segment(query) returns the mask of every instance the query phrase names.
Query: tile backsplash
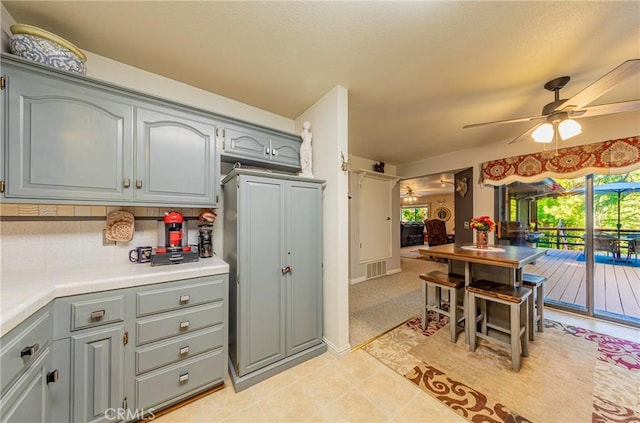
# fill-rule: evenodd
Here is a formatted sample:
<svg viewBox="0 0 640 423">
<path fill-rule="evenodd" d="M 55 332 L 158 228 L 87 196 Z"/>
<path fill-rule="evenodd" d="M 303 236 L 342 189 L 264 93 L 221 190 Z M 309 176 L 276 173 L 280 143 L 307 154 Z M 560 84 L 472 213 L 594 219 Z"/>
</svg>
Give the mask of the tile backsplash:
<svg viewBox="0 0 640 423">
<path fill-rule="evenodd" d="M 58 205 L 52 204 L 2 203 L 0 206 L 0 217 L 105 217 L 110 212 L 116 210 L 124 210 L 132 213 L 136 217 L 159 217 L 164 216 L 166 212 L 173 211 L 179 212 L 186 217 L 197 217 L 203 209 L 197 208 L 178 208 L 156 207 L 121 207 L 105 206 L 83 205 Z"/>
<path fill-rule="evenodd" d="M 16 219 L 3 219 L 0 223 L 0 266 L 3 271 L 18 271 L 26 269 L 47 269 L 110 264 L 126 266 L 132 265 L 128 259 L 128 251 L 139 246 L 157 246 L 158 219 L 147 219 L 152 216 L 160 218 L 165 212 L 163 208 L 87 206 L 55 206 L 2 204 L 2 217 L 16 217 Z M 137 217 L 148 217 L 144 219 L 136 219 L 134 236 L 131 242 L 118 242 L 114 245 L 103 245 L 103 231 L 106 227 L 106 214 L 110 211 L 120 209 L 131 211 Z M 181 211 L 187 218 L 189 230 L 188 236 L 189 244 L 198 244 L 198 224 L 203 223 L 196 219 L 202 209 L 174 209 L 165 210 Z M 214 252 L 221 254 L 221 215 L 214 224 Z M 70 212 L 69 207 L 74 207 L 74 215 L 68 220 L 60 219 L 62 213 Z M 42 214 L 55 212 L 50 207 L 56 207 L 55 214 Z M 46 217 L 57 217 L 53 221 Z M 92 218 L 83 220 L 84 215 Z M 105 216 L 104 220 L 95 218 Z M 29 218 L 22 221 L 21 217 Z M 35 212 L 39 214 L 24 214 Z M 19 214 L 4 214 L 7 212 Z"/>
</svg>

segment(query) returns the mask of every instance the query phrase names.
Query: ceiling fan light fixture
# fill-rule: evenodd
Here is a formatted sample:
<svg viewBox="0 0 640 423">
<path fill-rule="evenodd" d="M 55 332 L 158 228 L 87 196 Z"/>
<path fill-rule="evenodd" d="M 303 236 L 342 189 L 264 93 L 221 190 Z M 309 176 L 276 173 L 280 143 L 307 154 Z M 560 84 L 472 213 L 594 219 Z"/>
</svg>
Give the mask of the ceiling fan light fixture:
<svg viewBox="0 0 640 423">
<path fill-rule="evenodd" d="M 535 142 L 544 143 L 549 143 L 553 140 L 554 134 L 554 126 L 550 123 L 544 123 L 534 130 L 532 134 L 532 138 L 533 138 Z"/>
<path fill-rule="evenodd" d="M 404 199 L 404 202 L 412 203 L 416 201 L 417 201 L 417 197 L 411 189 L 412 188 L 408 188 L 406 195 Z"/>
<path fill-rule="evenodd" d="M 559 134 L 562 140 L 566 140 L 582 133 L 582 128 L 580 124 L 576 121 L 572 119 L 565 119 L 559 123 L 558 128 Z"/>
</svg>

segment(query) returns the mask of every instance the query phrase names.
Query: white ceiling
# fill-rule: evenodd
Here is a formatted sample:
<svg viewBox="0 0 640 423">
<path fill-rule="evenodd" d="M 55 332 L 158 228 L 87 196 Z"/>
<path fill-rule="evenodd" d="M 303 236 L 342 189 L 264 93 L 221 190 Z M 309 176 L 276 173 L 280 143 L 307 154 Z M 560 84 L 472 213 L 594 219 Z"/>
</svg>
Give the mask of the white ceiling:
<svg viewBox="0 0 640 423">
<path fill-rule="evenodd" d="M 2 3 L 17 22 L 39 26 L 66 38 L 80 48 L 161 75 L 294 119 L 333 87 L 340 84 L 349 90 L 349 146 L 354 155 L 397 165 L 466 148 L 494 143 L 504 144 L 530 127 L 529 122 L 462 130 L 464 124 L 538 115 L 543 105 L 553 100 L 553 94 L 543 89 L 545 81 L 568 74 L 573 79 L 562 92 L 567 99 L 627 59 L 640 57 L 640 1 L 470 2 L 455 1 L 391 2 L 315 2 L 166 1 L 162 2 L 105 1 L 6 1 Z M 640 98 L 640 79 L 636 76 L 597 100 L 596 104 Z"/>
</svg>

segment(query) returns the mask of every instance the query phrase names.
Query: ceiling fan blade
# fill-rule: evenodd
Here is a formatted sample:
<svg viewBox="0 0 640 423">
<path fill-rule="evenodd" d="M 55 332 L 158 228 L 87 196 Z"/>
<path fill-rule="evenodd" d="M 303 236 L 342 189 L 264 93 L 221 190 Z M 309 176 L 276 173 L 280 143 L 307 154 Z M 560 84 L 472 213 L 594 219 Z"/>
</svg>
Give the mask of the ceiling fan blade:
<svg viewBox="0 0 640 423">
<path fill-rule="evenodd" d="M 568 108 L 576 108 L 580 109 L 607 92 L 625 79 L 640 72 L 640 59 L 632 59 L 626 61 L 584 89 L 565 102 L 560 110 Z"/>
<path fill-rule="evenodd" d="M 520 135 L 509 142 L 509 144 L 514 144 L 527 140 L 531 138 L 531 134 L 536 128 L 542 124 L 542 123 L 535 125 Z"/>
<path fill-rule="evenodd" d="M 571 113 L 571 117 L 574 118 L 590 117 L 611 114 L 627 112 L 640 111 L 640 100 L 627 101 L 586 107 L 581 110 L 576 110 Z"/>
<path fill-rule="evenodd" d="M 546 116 L 535 116 L 531 117 L 517 118 L 504 120 L 488 122 L 473 124 L 463 126 L 463 128 L 470 128 L 483 126 L 497 124 L 513 123 L 518 122 L 528 121 L 532 121 L 546 118 Z"/>
</svg>

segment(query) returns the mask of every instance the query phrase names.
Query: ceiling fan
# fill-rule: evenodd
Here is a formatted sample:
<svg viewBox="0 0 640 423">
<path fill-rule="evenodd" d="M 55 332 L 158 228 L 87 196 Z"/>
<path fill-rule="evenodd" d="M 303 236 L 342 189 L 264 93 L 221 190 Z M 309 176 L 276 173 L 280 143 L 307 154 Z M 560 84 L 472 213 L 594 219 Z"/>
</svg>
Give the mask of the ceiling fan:
<svg viewBox="0 0 640 423">
<path fill-rule="evenodd" d="M 466 125 L 462 128 L 470 128 L 488 125 L 511 123 L 527 121 L 538 121 L 538 123 L 519 136 L 510 141 L 509 144 L 525 141 L 531 134 L 537 142 L 551 142 L 555 136 L 557 141 L 558 132 L 561 139 L 567 139 L 580 133 L 581 129 L 579 124 L 572 119 L 635 111 L 640 110 L 640 99 L 592 106 L 586 106 L 629 77 L 640 73 L 640 59 L 632 59 L 626 61 L 569 99 L 560 99 L 560 91 L 570 80 L 570 76 L 565 76 L 554 79 L 545 84 L 544 88 L 554 93 L 554 100 L 543 107 L 541 115 L 537 116 L 518 118 Z"/>
</svg>

